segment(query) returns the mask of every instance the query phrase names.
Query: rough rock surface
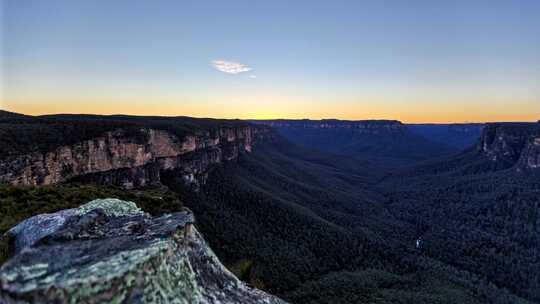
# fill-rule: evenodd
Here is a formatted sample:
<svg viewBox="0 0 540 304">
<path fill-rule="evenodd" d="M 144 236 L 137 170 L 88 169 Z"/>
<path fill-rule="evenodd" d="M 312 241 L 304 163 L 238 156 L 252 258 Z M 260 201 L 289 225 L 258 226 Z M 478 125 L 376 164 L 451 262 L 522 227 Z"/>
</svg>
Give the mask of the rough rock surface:
<svg viewBox="0 0 540 304">
<path fill-rule="evenodd" d="M 243 152 L 250 152 L 255 141 L 269 135 L 270 129 L 257 126 L 244 126 L 233 128 L 222 128 L 212 132 L 200 132 L 180 138 L 173 134 L 163 130 L 151 129 L 139 130 L 145 135 L 143 139 L 134 137 L 120 129 L 89 140 L 82 141 L 73 145 L 62 146 L 46 153 L 35 152 L 0 161 L 0 181 L 16 185 L 41 185 L 54 184 L 77 178 L 118 185 L 130 188 L 158 182 L 162 171 L 167 170 L 180 169 L 186 181 L 192 183 L 204 178 L 205 170 L 212 164 L 235 159 Z"/>
<path fill-rule="evenodd" d="M 279 299 L 258 290 L 248 287 L 223 267 L 196 229 L 191 227 L 194 220 L 192 214 L 188 211 L 156 217 L 152 217 L 139 210 L 134 203 L 111 199 L 93 201 L 79 208 L 66 210 L 53 214 L 41 215 L 25 220 L 7 233 L 15 236 L 18 245 L 17 253 L 0 268 L 0 303 L 285 303 Z M 42 230 L 36 237 L 33 233 Z"/>
<path fill-rule="evenodd" d="M 481 151 L 490 161 L 502 163 L 509 167 L 515 166 L 516 170 L 521 171 L 540 168 L 540 123 L 497 123 L 495 124 L 489 124 L 484 128 L 477 150 Z"/>
</svg>

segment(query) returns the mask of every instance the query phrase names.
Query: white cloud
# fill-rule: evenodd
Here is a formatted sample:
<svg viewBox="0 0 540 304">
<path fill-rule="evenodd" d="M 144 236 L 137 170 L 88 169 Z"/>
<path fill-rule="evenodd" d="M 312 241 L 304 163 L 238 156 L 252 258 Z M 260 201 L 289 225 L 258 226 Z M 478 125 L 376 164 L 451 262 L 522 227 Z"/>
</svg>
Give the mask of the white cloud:
<svg viewBox="0 0 540 304">
<path fill-rule="evenodd" d="M 230 74 L 237 74 L 250 71 L 252 70 L 252 68 L 244 64 L 237 62 L 221 60 L 214 60 L 210 63 L 214 68 L 222 72 Z"/>
<path fill-rule="evenodd" d="M 252 74 L 252 75 L 247 76 L 252 79 L 258 78 L 257 77 L 257 76 Z"/>
</svg>

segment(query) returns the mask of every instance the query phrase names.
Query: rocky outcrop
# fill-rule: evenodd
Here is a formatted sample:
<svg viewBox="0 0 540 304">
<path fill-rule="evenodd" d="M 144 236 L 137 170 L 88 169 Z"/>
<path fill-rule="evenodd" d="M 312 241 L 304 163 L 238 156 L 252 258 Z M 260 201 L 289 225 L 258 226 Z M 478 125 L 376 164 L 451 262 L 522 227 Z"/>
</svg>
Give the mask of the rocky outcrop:
<svg viewBox="0 0 540 304">
<path fill-rule="evenodd" d="M 180 138 L 164 130 L 152 129 L 141 129 L 142 136 L 135 137 L 121 129 L 71 145 L 61 146 L 51 151 L 44 153 L 37 152 L 21 155 L 0 161 L 0 182 L 6 182 L 16 185 L 42 185 L 53 184 L 75 179 L 79 179 L 121 185 L 127 188 L 141 186 L 160 181 L 160 171 L 177 169 L 182 172 L 186 182 L 197 183 L 203 179 L 207 168 L 212 164 L 236 159 L 240 153 L 251 152 L 253 146 L 259 139 L 272 137 L 270 128 L 250 125 L 218 129 L 213 131 L 200 132 Z"/>
<path fill-rule="evenodd" d="M 15 238 L 16 254 L 0 268 L 0 303 L 285 303 L 277 298 L 247 286 L 224 268 L 192 224 L 194 220 L 192 214 L 187 211 L 155 217 L 143 213 L 134 203 L 111 199 L 93 201 L 78 208 L 51 214 L 38 215 L 22 222 L 6 233 Z"/>
<path fill-rule="evenodd" d="M 540 123 L 498 123 L 496 124 L 488 124 L 483 130 L 477 149 L 492 162 L 499 163 L 507 167 L 514 167 L 519 171 L 540 168 Z"/>
<path fill-rule="evenodd" d="M 537 134 L 535 137 L 530 139 L 527 143 L 519 161 L 518 165 L 518 169 L 524 168 L 527 169 L 540 169 L 540 134 Z"/>
</svg>

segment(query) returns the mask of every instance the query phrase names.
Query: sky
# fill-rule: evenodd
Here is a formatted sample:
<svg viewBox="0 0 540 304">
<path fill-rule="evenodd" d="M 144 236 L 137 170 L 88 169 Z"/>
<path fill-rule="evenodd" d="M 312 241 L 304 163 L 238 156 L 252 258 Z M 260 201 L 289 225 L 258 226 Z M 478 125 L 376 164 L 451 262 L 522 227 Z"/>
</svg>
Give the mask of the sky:
<svg viewBox="0 0 540 304">
<path fill-rule="evenodd" d="M 448 122 L 535 121 L 540 119 L 540 1 L 535 0 L 375 1 L 301 1 L 273 1 L 91 0 L 1 0 L 0 109 L 30 114 L 75 113 L 155 115 L 253 119 L 287 118 L 396 119 L 406 122 Z"/>
</svg>

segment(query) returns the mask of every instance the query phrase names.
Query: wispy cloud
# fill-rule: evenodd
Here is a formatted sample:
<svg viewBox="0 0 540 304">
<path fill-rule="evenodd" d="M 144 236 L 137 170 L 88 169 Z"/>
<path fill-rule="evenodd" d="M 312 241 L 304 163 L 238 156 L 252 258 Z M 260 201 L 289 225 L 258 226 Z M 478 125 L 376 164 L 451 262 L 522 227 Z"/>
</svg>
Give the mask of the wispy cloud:
<svg viewBox="0 0 540 304">
<path fill-rule="evenodd" d="M 244 64 L 237 62 L 221 60 L 214 60 L 210 63 L 214 68 L 222 72 L 229 74 L 239 74 L 245 72 L 251 71 L 253 69 L 252 68 Z"/>
<path fill-rule="evenodd" d="M 248 76 L 249 78 L 253 79 L 257 78 L 257 76 L 253 74 L 252 74 Z"/>
</svg>

